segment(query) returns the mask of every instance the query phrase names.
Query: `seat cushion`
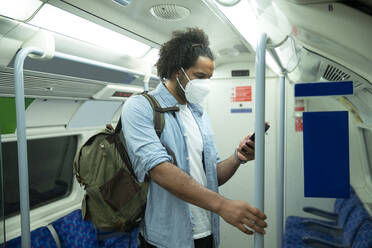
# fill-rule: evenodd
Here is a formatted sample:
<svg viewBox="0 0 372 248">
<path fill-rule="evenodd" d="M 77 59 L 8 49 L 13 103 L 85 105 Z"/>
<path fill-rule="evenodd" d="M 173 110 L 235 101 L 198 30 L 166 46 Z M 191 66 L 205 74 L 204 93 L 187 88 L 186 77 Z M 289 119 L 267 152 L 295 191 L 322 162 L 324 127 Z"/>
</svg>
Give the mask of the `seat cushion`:
<svg viewBox="0 0 372 248">
<path fill-rule="evenodd" d="M 372 247 L 372 219 L 371 219 L 364 221 L 364 222 L 358 231 L 352 244 L 352 247 L 355 248 L 361 248 Z"/>
<path fill-rule="evenodd" d="M 302 239 L 305 237 L 309 237 L 322 239 L 330 242 L 341 243 L 342 241 L 342 237 L 333 236 L 327 233 L 322 232 L 311 228 L 305 227 L 303 223 L 304 220 L 309 220 L 309 218 L 305 218 L 296 216 L 288 216 L 286 223 L 286 229 L 283 240 L 286 248 L 289 244 L 298 245 L 302 245 Z M 334 222 L 315 220 L 322 223 L 334 225 Z"/>
<path fill-rule="evenodd" d="M 138 234 L 138 229 L 136 229 L 131 233 L 124 233 L 123 235 L 116 237 L 109 238 L 104 240 L 100 242 L 99 241 L 100 245 L 99 247 L 104 248 L 137 248 L 138 246 L 138 242 L 137 238 Z"/>
<path fill-rule="evenodd" d="M 359 204 L 355 206 L 355 207 L 352 211 L 346 222 L 344 227 L 343 244 L 347 245 L 351 245 L 354 237 L 355 237 L 358 230 L 361 225 L 365 219 L 369 217 L 368 213 L 362 204 Z"/>
<path fill-rule="evenodd" d="M 96 235 L 95 229 L 92 223 L 88 221 L 84 221 L 82 218 L 81 211 L 80 209 L 74 211 L 52 223 L 52 224 L 56 231 L 59 237 L 62 247 L 67 248 L 74 247 L 87 248 L 98 247 L 98 243 Z"/>
<path fill-rule="evenodd" d="M 31 244 L 32 248 L 57 248 L 56 242 L 55 241 L 52 235 L 47 227 L 41 227 L 31 232 Z M 7 248 L 21 248 L 21 237 L 18 237 L 7 242 L 6 245 Z"/>
</svg>

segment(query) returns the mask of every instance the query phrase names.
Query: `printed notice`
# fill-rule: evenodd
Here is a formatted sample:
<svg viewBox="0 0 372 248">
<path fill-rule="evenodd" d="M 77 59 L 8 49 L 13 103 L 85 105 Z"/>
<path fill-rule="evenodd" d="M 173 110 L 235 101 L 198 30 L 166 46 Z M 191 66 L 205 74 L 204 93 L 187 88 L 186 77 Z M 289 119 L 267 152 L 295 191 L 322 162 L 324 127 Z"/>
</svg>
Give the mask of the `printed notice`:
<svg viewBox="0 0 372 248">
<path fill-rule="evenodd" d="M 238 86 L 236 87 L 232 87 L 231 92 L 231 104 L 230 113 L 252 113 L 252 86 Z"/>
<path fill-rule="evenodd" d="M 235 87 L 232 89 L 231 102 L 251 102 L 252 100 L 252 87 L 250 86 L 237 86 L 239 87 Z"/>
</svg>

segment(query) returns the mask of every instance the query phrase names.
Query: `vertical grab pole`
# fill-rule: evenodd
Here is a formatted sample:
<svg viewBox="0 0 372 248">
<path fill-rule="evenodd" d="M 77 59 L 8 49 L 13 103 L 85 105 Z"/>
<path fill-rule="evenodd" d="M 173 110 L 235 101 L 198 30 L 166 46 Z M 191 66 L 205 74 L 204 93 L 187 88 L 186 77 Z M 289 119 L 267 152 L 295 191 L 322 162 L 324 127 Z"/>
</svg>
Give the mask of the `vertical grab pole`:
<svg viewBox="0 0 372 248">
<path fill-rule="evenodd" d="M 260 35 L 260 39 L 257 45 L 256 54 L 256 83 L 255 124 L 255 136 L 256 134 L 255 143 L 255 206 L 262 211 L 264 211 L 264 160 L 265 150 L 264 137 L 265 115 L 265 65 L 266 43 L 267 37 L 265 33 Z M 254 235 L 254 248 L 264 248 L 264 236 L 256 232 Z"/>
<path fill-rule="evenodd" d="M 27 154 L 26 128 L 25 119 L 24 83 L 23 70 L 24 61 L 29 54 L 41 55 L 44 53 L 41 49 L 30 47 L 19 50 L 15 60 L 14 67 L 15 91 L 16 115 L 17 136 L 18 154 L 19 183 L 20 199 L 21 225 L 21 238 L 22 248 L 31 248 L 30 231 L 29 201 L 29 188 Z"/>
<path fill-rule="evenodd" d="M 282 248 L 283 234 L 283 225 L 284 203 L 284 169 L 285 147 L 284 149 L 285 143 L 285 76 L 282 74 L 280 77 L 280 125 L 279 148 L 279 160 L 278 183 L 278 202 L 277 215 L 278 241 L 277 239 L 278 248 Z"/>
</svg>

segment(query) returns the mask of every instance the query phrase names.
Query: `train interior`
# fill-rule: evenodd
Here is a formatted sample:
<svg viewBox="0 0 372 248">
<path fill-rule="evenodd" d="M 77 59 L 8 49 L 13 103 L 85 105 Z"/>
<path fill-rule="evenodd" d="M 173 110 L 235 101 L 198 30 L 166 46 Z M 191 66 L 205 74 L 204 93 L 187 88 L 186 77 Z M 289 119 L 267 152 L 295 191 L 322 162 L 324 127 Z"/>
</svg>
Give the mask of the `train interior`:
<svg viewBox="0 0 372 248">
<path fill-rule="evenodd" d="M 194 27 L 202 28 L 208 36 L 215 59 L 212 90 L 203 106 L 210 116 L 217 148 L 221 159 L 229 157 L 244 136 L 255 131 L 258 84 L 264 83 L 263 117 L 271 126 L 265 136 L 263 202 L 268 224 L 261 246 L 255 243 L 256 235 L 247 235 L 221 220 L 221 247 L 372 247 L 372 3 L 367 0 L 343 1 L 331 0 L 145 0 L 2 0 L 0 6 L 0 162 L 1 168 L 0 247 L 27 247 L 22 241 L 20 183 L 18 125 L 21 121 L 17 109 L 15 74 L 18 69 L 17 58 L 21 51 L 30 47 L 37 50 L 25 59 L 23 66 L 25 120 L 26 146 L 25 155 L 28 165 L 29 230 L 32 247 L 138 247 L 137 230 L 105 239 L 97 238 L 97 232 L 92 224 L 82 220 L 81 207 L 84 191 L 73 175 L 73 162 L 77 150 L 87 139 L 110 123 L 115 127 L 120 117 L 122 107 L 126 99 L 135 93 L 154 89 L 161 81 L 157 75 L 155 64 L 162 44 L 170 39 L 173 31 Z M 254 206 L 257 192 L 255 171 L 258 167 L 253 160 L 242 166 L 229 182 L 219 188 L 221 194 L 229 199 L 244 200 Z"/>
</svg>

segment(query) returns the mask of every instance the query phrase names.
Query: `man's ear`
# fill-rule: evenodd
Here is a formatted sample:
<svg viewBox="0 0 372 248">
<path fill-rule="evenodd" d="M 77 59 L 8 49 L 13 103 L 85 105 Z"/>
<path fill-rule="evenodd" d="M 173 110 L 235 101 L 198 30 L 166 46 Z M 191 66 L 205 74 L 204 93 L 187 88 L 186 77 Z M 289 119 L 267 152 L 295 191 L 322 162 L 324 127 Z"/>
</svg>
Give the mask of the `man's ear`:
<svg viewBox="0 0 372 248">
<path fill-rule="evenodd" d="M 182 71 L 180 68 L 179 70 L 173 73 L 172 78 L 174 79 L 179 78 L 180 79 L 181 78 L 183 74 L 182 75 Z"/>
</svg>

